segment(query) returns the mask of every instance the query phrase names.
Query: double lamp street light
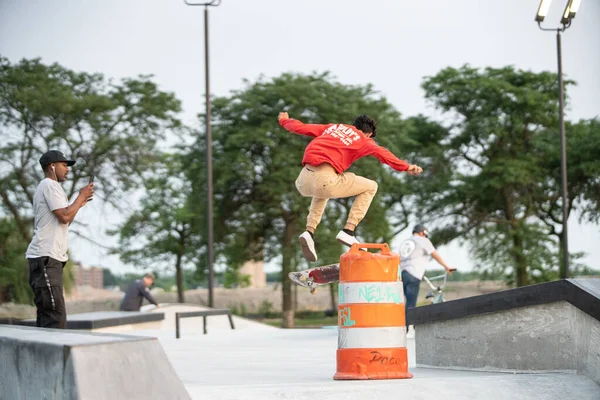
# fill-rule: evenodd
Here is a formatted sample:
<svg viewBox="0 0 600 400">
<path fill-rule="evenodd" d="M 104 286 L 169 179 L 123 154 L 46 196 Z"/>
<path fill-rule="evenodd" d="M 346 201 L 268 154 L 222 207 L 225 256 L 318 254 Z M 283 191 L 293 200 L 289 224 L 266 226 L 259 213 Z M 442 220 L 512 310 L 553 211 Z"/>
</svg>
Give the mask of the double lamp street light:
<svg viewBox="0 0 600 400">
<path fill-rule="evenodd" d="M 559 95 L 559 122 L 561 146 L 561 181 L 562 203 L 562 224 L 563 246 L 562 251 L 563 263 L 563 267 L 560 271 L 560 278 L 564 279 L 568 278 L 569 263 L 568 242 L 568 231 L 567 227 L 568 217 L 568 202 L 567 180 L 566 143 L 564 117 L 564 86 L 562 68 L 562 60 L 561 33 L 571 26 L 572 21 L 577 13 L 580 4 L 580 0 L 568 0 L 560 22 L 562 26 L 555 28 L 543 28 L 541 25 L 548 12 L 552 0 L 541 0 L 535 20 L 536 20 L 540 29 L 544 31 L 556 31 Z"/>
</svg>

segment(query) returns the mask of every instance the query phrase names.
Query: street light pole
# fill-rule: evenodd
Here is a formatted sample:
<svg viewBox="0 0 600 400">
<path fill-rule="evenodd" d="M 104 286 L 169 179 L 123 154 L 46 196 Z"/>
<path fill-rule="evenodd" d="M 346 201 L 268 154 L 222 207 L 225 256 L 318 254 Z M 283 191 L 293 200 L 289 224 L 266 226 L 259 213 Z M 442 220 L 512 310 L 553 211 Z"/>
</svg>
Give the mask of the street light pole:
<svg viewBox="0 0 600 400">
<path fill-rule="evenodd" d="M 544 19 L 550 6 L 551 0 L 541 0 L 535 20 L 536 20 L 540 29 L 544 31 L 556 31 L 558 74 L 559 98 L 559 121 L 561 152 L 561 186 L 562 208 L 562 257 L 563 267 L 560 271 L 560 278 L 565 279 L 569 276 L 568 228 L 568 215 L 569 203 L 567 185 L 567 165 L 566 140 L 564 118 L 564 85 L 562 69 L 562 56 L 561 33 L 571 26 L 572 21 L 579 8 L 580 0 L 568 0 L 561 21 L 562 27 L 551 29 L 542 28 L 541 23 Z"/>
<path fill-rule="evenodd" d="M 220 6 L 221 0 L 214 0 L 204 3 L 191 3 L 186 0 L 184 0 L 187 5 L 194 6 L 204 6 L 205 44 L 205 85 L 206 91 L 205 96 L 206 118 L 205 116 L 206 132 L 206 151 L 207 173 L 207 249 L 208 279 L 208 307 L 214 307 L 214 239 L 213 233 L 214 231 L 213 220 L 213 184 L 212 161 L 211 113 L 210 90 L 209 57 L 209 17 L 208 6 Z"/>
<path fill-rule="evenodd" d="M 562 201 L 562 217 L 563 225 L 562 229 L 563 241 L 562 251 L 563 259 L 563 268 L 560 272 L 560 278 L 564 279 L 568 278 L 569 263 L 568 240 L 568 207 L 569 203 L 567 185 L 567 166 L 566 139 L 564 119 L 564 86 L 562 68 L 561 29 L 557 29 L 556 39 L 557 43 L 558 83 L 559 81 L 559 121 L 560 133 L 561 155 L 561 179 Z"/>
</svg>

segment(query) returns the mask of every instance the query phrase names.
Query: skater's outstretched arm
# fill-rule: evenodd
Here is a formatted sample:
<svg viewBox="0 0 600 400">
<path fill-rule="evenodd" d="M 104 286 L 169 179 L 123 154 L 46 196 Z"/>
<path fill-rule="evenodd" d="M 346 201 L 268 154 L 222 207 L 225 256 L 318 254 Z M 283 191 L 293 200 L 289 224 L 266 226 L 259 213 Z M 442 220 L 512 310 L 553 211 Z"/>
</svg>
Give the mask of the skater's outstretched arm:
<svg viewBox="0 0 600 400">
<path fill-rule="evenodd" d="M 325 130 L 329 125 L 315 124 L 305 124 L 300 121 L 294 119 L 290 119 L 287 112 L 280 112 L 278 118 L 280 125 L 285 129 L 291 132 L 295 133 L 309 136 L 314 137 L 320 136 Z"/>
<path fill-rule="evenodd" d="M 411 175 L 418 175 L 422 172 L 422 168 L 414 164 L 409 164 L 405 161 L 399 159 L 392 153 L 388 150 L 372 142 L 369 148 L 369 154 L 374 156 L 380 160 L 381 162 L 386 164 L 398 171 L 405 171 Z"/>
</svg>

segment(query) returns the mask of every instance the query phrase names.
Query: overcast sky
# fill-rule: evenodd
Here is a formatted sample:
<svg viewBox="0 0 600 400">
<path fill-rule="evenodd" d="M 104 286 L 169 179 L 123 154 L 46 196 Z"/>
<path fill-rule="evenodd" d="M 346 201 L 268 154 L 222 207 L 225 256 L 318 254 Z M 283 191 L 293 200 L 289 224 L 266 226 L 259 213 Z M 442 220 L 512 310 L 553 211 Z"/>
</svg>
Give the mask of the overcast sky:
<svg viewBox="0 0 600 400">
<path fill-rule="evenodd" d="M 466 63 L 479 67 L 514 65 L 519 69 L 557 71 L 555 33 L 540 31 L 534 20 L 539 0 L 431 0 L 427 1 L 285 0 L 223 0 L 220 7 L 210 9 L 210 38 L 211 92 L 217 96 L 242 87 L 244 78 L 254 80 L 262 74 L 268 77 L 287 72 L 330 71 L 344 84 L 373 84 L 405 117 L 421 113 L 433 116 L 435 111 L 425 101 L 420 86 L 423 77 L 433 75 L 446 66 L 458 67 Z M 187 7 L 182 0 L 113 0 L 91 1 L 59 0 L 0 0 L 0 54 L 13 62 L 26 58 L 41 57 L 45 63 L 57 62 L 74 70 L 103 73 L 113 79 L 151 73 L 163 90 L 173 91 L 183 103 L 185 121 L 190 123 L 203 108 L 204 78 L 204 38 L 203 7 Z M 566 115 L 569 120 L 600 116 L 600 0 L 583 0 L 578 14 L 563 38 L 563 69 L 567 77 L 579 83 L 570 93 L 571 100 Z M 591 225 L 580 225 L 573 214 L 569 222 L 570 250 L 587 252 L 586 262 L 593 268 L 600 268 L 600 227 Z M 104 249 L 72 237 L 73 257 L 88 265 L 100 265 L 121 273 L 132 268 L 107 255 Z M 115 240 L 100 234 L 121 218 L 93 202 L 77 217 L 95 226 L 93 233 L 97 239 L 111 245 Z M 451 265 L 463 269 L 472 268 L 467 250 L 453 244 L 437 249 Z M 554 0 L 545 23 L 546 27 L 556 27 L 567 0 Z M 404 231 L 392 244 L 397 252 L 398 241 L 409 233 Z"/>
</svg>

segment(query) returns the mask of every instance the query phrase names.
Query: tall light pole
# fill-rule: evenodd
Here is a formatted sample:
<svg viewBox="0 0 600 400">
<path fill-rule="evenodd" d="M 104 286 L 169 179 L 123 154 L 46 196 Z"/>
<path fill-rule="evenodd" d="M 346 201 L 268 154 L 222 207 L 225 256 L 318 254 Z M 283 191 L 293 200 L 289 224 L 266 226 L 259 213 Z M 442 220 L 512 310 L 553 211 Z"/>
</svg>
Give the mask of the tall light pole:
<svg viewBox="0 0 600 400">
<path fill-rule="evenodd" d="M 568 278 L 569 264 L 568 241 L 568 206 L 567 175 L 567 165 L 566 142 L 564 118 L 564 86 L 562 68 L 562 60 L 561 33 L 565 31 L 571 24 L 578 10 L 580 4 L 580 0 L 568 0 L 560 22 L 563 26 L 552 29 L 542 28 L 541 24 L 546 16 L 550 6 L 551 0 L 541 0 L 535 20 L 536 20 L 540 29 L 544 31 L 556 31 L 559 95 L 559 122 L 561 146 L 561 184 L 562 198 L 563 244 L 562 250 L 563 254 L 563 269 L 560 270 L 560 277 L 564 279 Z"/>
<path fill-rule="evenodd" d="M 214 307 L 214 240 L 213 233 L 214 229 L 213 224 L 213 185 L 212 162 L 211 114 L 209 68 L 209 18 L 208 7 L 212 6 L 215 7 L 221 5 L 221 0 L 213 0 L 208 2 L 200 3 L 188 2 L 188 0 L 184 0 L 186 5 L 193 6 L 204 6 L 205 42 L 205 83 L 206 91 L 205 95 L 206 109 L 206 145 L 207 179 L 207 244 L 208 280 L 208 307 Z"/>
</svg>

